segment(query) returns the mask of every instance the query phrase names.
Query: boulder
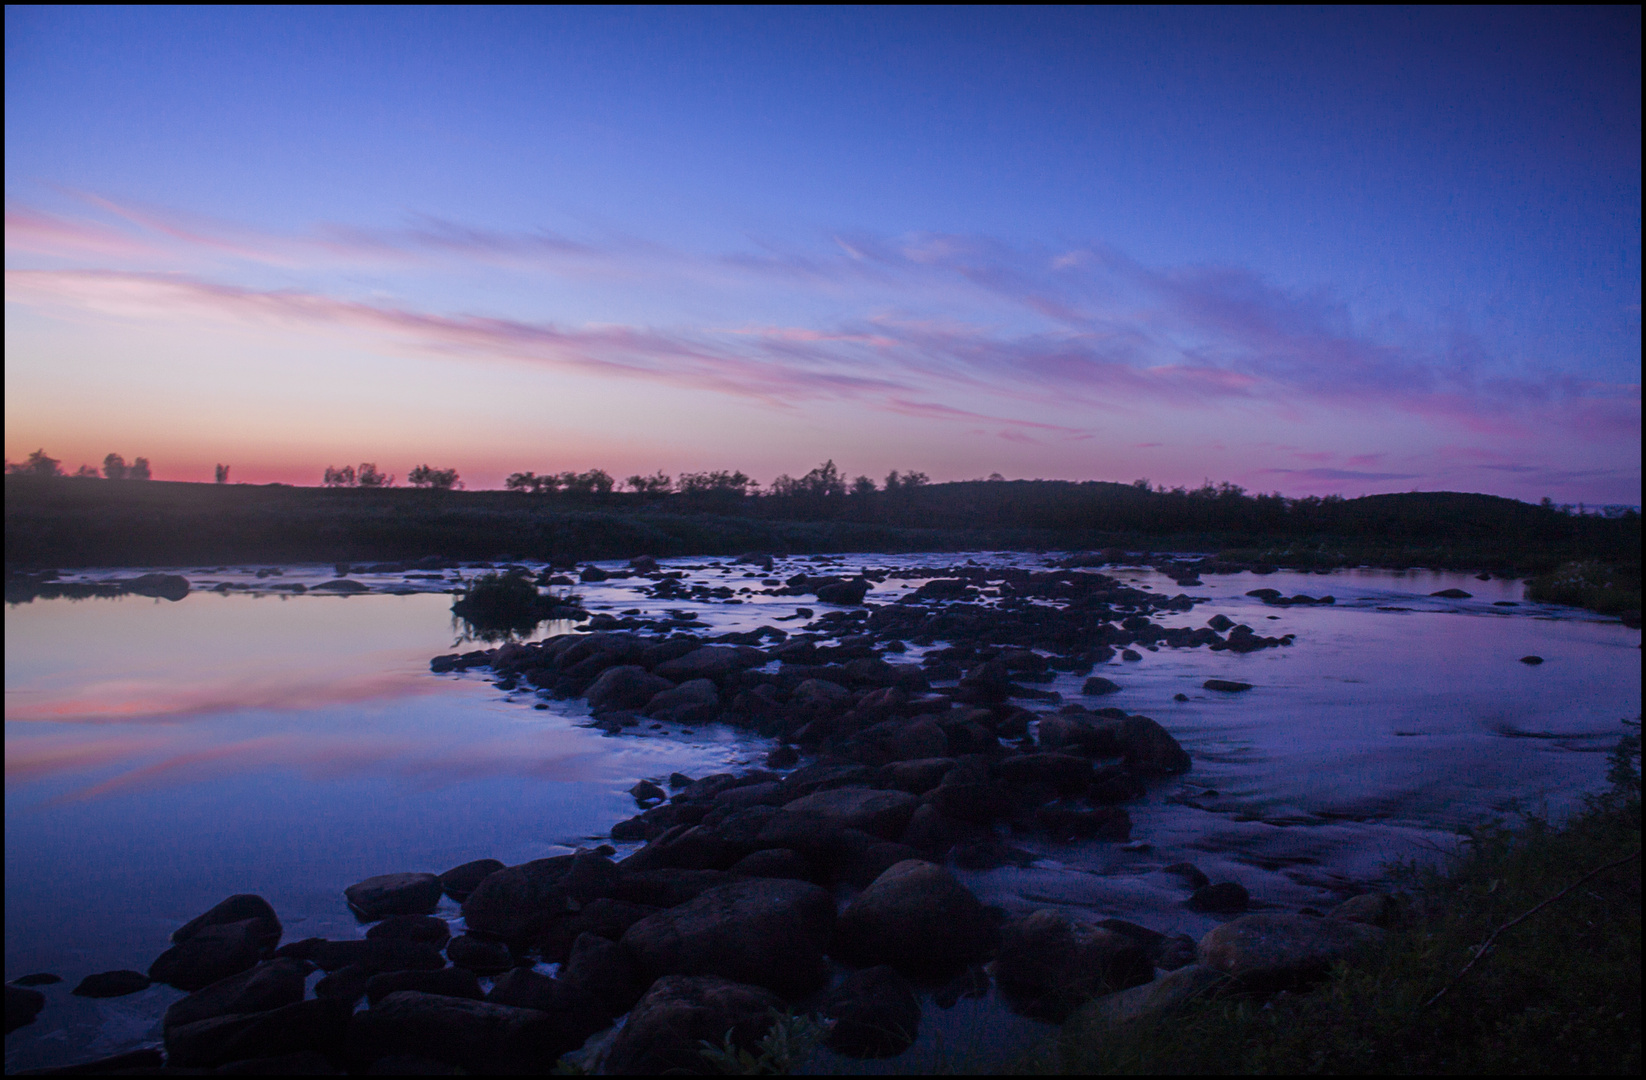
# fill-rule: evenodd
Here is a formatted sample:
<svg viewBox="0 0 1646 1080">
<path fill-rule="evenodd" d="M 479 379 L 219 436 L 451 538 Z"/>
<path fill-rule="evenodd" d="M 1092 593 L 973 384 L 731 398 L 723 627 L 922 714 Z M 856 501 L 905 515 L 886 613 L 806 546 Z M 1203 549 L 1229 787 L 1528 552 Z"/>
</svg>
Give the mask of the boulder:
<svg viewBox="0 0 1646 1080">
<path fill-rule="evenodd" d="M 367 939 L 397 939 L 423 942 L 438 948 L 442 947 L 450 937 L 450 926 L 444 919 L 423 915 L 396 915 L 374 925 L 367 930 Z"/>
<path fill-rule="evenodd" d="M 1194 864 L 1187 862 L 1179 862 L 1164 867 L 1161 872 L 1176 877 L 1183 882 L 1192 890 L 1197 890 L 1211 884 L 1209 878 Z"/>
<path fill-rule="evenodd" d="M 635 922 L 657 911 L 657 907 L 608 898 L 600 898 L 583 905 L 580 910 L 558 920 L 535 942 L 545 962 L 564 963 L 574 940 L 586 931 L 615 941 Z M 717 883 L 724 883 L 724 879 L 716 875 Z"/>
<path fill-rule="evenodd" d="M 1120 691 L 1121 687 L 1113 681 L 1103 677 L 1094 676 L 1086 679 L 1082 689 L 1082 694 L 1090 696 L 1098 696 L 1112 694 Z"/>
<path fill-rule="evenodd" d="M 908 792 L 917 796 L 925 794 L 941 782 L 945 774 L 955 766 L 955 758 L 937 757 L 892 762 L 882 767 L 878 775 L 880 783 L 887 787 Z"/>
<path fill-rule="evenodd" d="M 1344 920 L 1318 918 L 1302 915 L 1257 913 L 1242 916 L 1211 930 L 1201 939 L 1197 951 L 1199 964 L 1226 974 L 1246 988 L 1269 989 L 1293 987 L 1323 976 L 1332 964 L 1380 942 L 1386 933 L 1382 929 Z"/>
<path fill-rule="evenodd" d="M 1387 928 L 1398 922 L 1401 914 L 1400 902 L 1388 893 L 1371 892 L 1348 898 L 1326 914 L 1330 918 Z"/>
<path fill-rule="evenodd" d="M 127 591 L 139 595 L 177 601 L 187 596 L 190 591 L 190 584 L 186 578 L 180 575 L 150 573 L 118 583 Z"/>
<path fill-rule="evenodd" d="M 579 1045 L 591 1034 L 608 1026 L 611 1017 L 603 1006 L 584 986 L 561 979 L 548 977 L 528 967 L 517 967 L 497 979 L 485 1000 L 490 1003 L 543 1012 L 555 1018 L 564 1038 L 575 1039 Z"/>
<path fill-rule="evenodd" d="M 817 588 L 816 595 L 820 602 L 842 605 L 853 606 L 862 604 L 871 585 L 866 579 L 859 578 L 851 580 L 824 585 Z"/>
<path fill-rule="evenodd" d="M 269 1057 L 309 1050 L 333 1057 L 341 1052 L 352 1006 L 346 1001 L 310 998 L 261 1013 L 227 1015 L 169 1028 L 164 1032 L 168 1067 L 211 1069 L 228 1063 Z"/>
<path fill-rule="evenodd" d="M 706 891 L 731 882 L 731 874 L 720 870 L 695 870 L 674 868 L 625 872 L 614 886 L 612 898 L 635 905 L 647 905 L 654 908 L 669 909 L 688 902 Z"/>
<path fill-rule="evenodd" d="M 876 1058 L 894 1056 L 907 1050 L 917 1036 L 921 1009 L 912 987 L 893 967 L 884 965 L 853 972 L 838 986 L 829 992 L 819 1010 L 822 1016 L 834 1022 L 826 1041 L 830 1049 L 853 1058 Z"/>
<path fill-rule="evenodd" d="M 764 989 L 712 976 L 666 976 L 655 981 L 630 1014 L 612 1044 L 602 1071 L 617 1075 L 658 1075 L 670 1073 L 701 1073 L 710 1071 L 701 1052 L 703 1041 L 720 1048 L 728 1037 L 737 1049 L 752 1048 L 769 1031 L 775 1014 L 784 1007 L 780 998 Z"/>
<path fill-rule="evenodd" d="M 302 1000 L 305 993 L 305 980 L 311 966 L 303 961 L 287 958 L 277 958 L 252 969 L 219 981 L 173 1003 L 164 1013 L 163 1028 L 171 1028 L 228 1015 L 266 1012 Z"/>
<path fill-rule="evenodd" d="M 605 668 L 588 688 L 586 695 L 591 710 L 602 711 L 617 709 L 639 709 L 661 692 L 673 688 L 674 682 L 650 673 L 638 665 L 620 665 Z"/>
<path fill-rule="evenodd" d="M 465 925 L 471 931 L 510 940 L 522 940 L 539 932 L 553 919 L 567 910 L 567 893 L 562 883 L 571 871 L 572 856 L 559 856 L 534 861 L 494 872 L 482 880 L 461 904 Z"/>
<path fill-rule="evenodd" d="M 838 919 L 832 953 L 844 962 L 858 966 L 893 965 L 904 971 L 929 972 L 965 964 L 986 952 L 994 938 L 994 922 L 980 901 L 946 868 L 919 860 L 905 860 L 885 871 L 846 906 Z"/>
<path fill-rule="evenodd" d="M 326 972 L 334 972 L 351 965 L 358 965 L 369 974 L 386 971 L 407 970 L 433 970 L 445 967 L 445 959 L 438 950 L 428 943 L 389 938 L 334 941 L 318 941 L 306 957 Z"/>
<path fill-rule="evenodd" d="M 840 828 L 853 828 L 888 839 L 900 837 L 920 800 L 904 791 L 887 791 L 862 788 L 834 788 L 809 795 L 783 805 L 787 813 L 807 815 Z"/>
<path fill-rule="evenodd" d="M 352 1007 L 366 992 L 369 981 L 375 974 L 363 964 L 354 963 L 333 971 L 317 981 L 314 987 L 316 997 L 344 1002 Z"/>
<path fill-rule="evenodd" d="M 1025 1014 L 1059 1022 L 1086 999 L 1148 982 L 1154 971 L 1145 946 L 1130 935 L 1072 919 L 1061 911 L 1042 909 L 1006 927 L 992 974 L 1013 1008 Z"/>
<path fill-rule="evenodd" d="M 1095 839 L 1118 841 L 1129 840 L 1131 833 L 1131 820 L 1126 810 L 1117 806 L 1102 806 L 1091 808 L 1082 806 L 1050 805 L 1035 809 L 1034 818 L 1036 826 L 1046 831 L 1052 839 L 1061 841 Z"/>
<path fill-rule="evenodd" d="M 258 947 L 263 950 L 272 950 L 279 942 L 283 929 L 271 905 L 263 897 L 253 894 L 236 894 L 224 900 L 206 912 L 187 923 L 172 934 L 171 939 L 174 943 L 183 942 L 205 927 L 252 920 L 257 921 L 256 938 Z"/>
<path fill-rule="evenodd" d="M 349 906 L 362 921 L 375 921 L 402 914 L 427 914 L 435 909 L 443 891 L 440 878 L 430 873 L 399 873 L 371 877 L 348 887 L 343 891 Z"/>
<path fill-rule="evenodd" d="M 374 1005 L 389 994 L 401 991 L 415 991 L 446 996 L 482 1000 L 484 996 L 476 974 L 472 970 L 456 967 L 448 967 L 436 970 L 411 970 L 384 972 L 372 975 L 366 981 L 365 994 L 368 1002 Z"/>
<path fill-rule="evenodd" d="M 998 771 L 1001 778 L 1009 783 L 1020 784 L 1043 783 L 1054 787 L 1063 795 L 1077 795 L 1085 792 L 1090 785 L 1093 775 L 1093 768 L 1089 759 L 1061 753 L 1035 753 L 1007 757 L 999 762 Z"/>
<path fill-rule="evenodd" d="M 749 667 L 763 665 L 770 658 L 759 649 L 748 646 L 702 646 L 679 657 L 658 664 L 654 670 L 657 675 L 679 682 L 700 679 L 718 680 Z"/>
<path fill-rule="evenodd" d="M 1089 1005 L 1084 1015 L 1092 1019 L 1114 1024 L 1155 1020 L 1196 999 L 1215 992 L 1221 986 L 1229 982 L 1229 977 L 1222 972 L 1196 964 L 1190 964 L 1171 971 L 1151 981 L 1098 999 Z"/>
<path fill-rule="evenodd" d="M 730 873 L 735 876 L 746 877 L 787 879 L 807 881 L 813 878 L 814 872 L 808 860 L 791 849 L 781 848 L 769 848 L 753 852 L 730 867 Z"/>
<path fill-rule="evenodd" d="M 507 867 L 497 859 L 486 858 L 463 864 L 439 875 L 440 881 L 445 894 L 460 904 L 466 899 L 485 877 Z"/>
<path fill-rule="evenodd" d="M 750 879 L 711 889 L 681 906 L 649 916 L 631 926 L 620 939 L 624 948 L 635 957 L 644 977 L 655 978 L 664 975 L 712 975 L 769 988 L 787 996 L 801 996 L 816 989 L 827 975 L 823 958 L 835 920 L 834 899 L 824 890 L 805 882 L 771 879 Z"/>
<path fill-rule="evenodd" d="M 1521 663 L 1531 666 L 1541 665 L 1545 661 L 1542 657 L 1535 655 L 1528 655 L 1520 658 Z"/>
<path fill-rule="evenodd" d="M 76 996 L 99 998 L 122 996 L 144 990 L 151 985 L 152 980 L 142 973 L 129 970 L 116 970 L 87 976 L 70 992 Z"/>
<path fill-rule="evenodd" d="M 453 965 L 484 975 L 496 974 L 509 970 L 513 965 L 513 958 L 507 945 L 499 941 L 481 938 L 466 934 L 452 939 L 446 946 L 446 955 Z"/>
<path fill-rule="evenodd" d="M 356 1014 L 349 1026 L 347 1048 L 353 1071 L 366 1071 L 371 1063 L 392 1055 L 412 1055 L 479 1073 L 548 1072 L 561 1055 L 582 1045 L 589 1034 L 545 1012 L 495 1003 L 410 991 L 398 991 L 387 995 L 370 1008 Z"/>
<path fill-rule="evenodd" d="M 1452 599 L 1465 599 L 1472 598 L 1472 594 L 1460 588 L 1449 588 L 1428 594 L 1432 597 Z"/>
<path fill-rule="evenodd" d="M 1231 693 L 1247 691 L 1253 688 L 1253 684 L 1231 680 L 1217 679 L 1207 679 L 1203 684 L 1203 688 L 1216 691 Z"/>
<path fill-rule="evenodd" d="M 666 722 L 681 723 L 703 723 L 713 720 L 721 712 L 719 694 L 714 682 L 706 678 L 688 680 L 678 686 L 661 690 L 650 698 L 641 710 L 644 714 Z"/>
<path fill-rule="evenodd" d="M 835 682 L 819 678 L 810 678 L 804 680 L 797 685 L 791 696 L 796 703 L 837 705 L 843 707 L 850 702 L 851 692 L 845 687 Z"/>
<path fill-rule="evenodd" d="M 5 1029 L 8 1034 L 17 1029 L 32 1023 L 45 1005 L 45 995 L 39 991 L 7 984 L 5 988 Z"/>
<path fill-rule="evenodd" d="M 229 976 L 253 968 L 262 955 L 261 943 L 267 939 L 266 926 L 258 918 L 235 922 L 204 925 L 184 940 L 162 953 L 151 965 L 148 974 L 153 981 L 166 983 L 187 991 L 198 990 Z"/>
<path fill-rule="evenodd" d="M 601 1004 L 610 1016 L 626 1014 L 636 1004 L 645 988 L 645 983 L 632 956 L 617 943 L 596 934 L 584 932 L 572 945 L 569 957 L 560 973 L 560 979 L 585 991 Z"/>
<path fill-rule="evenodd" d="M 1192 910 L 1213 913 L 1230 913 L 1246 911 L 1249 905 L 1249 894 L 1245 887 L 1236 882 L 1222 882 L 1202 886 L 1196 889 L 1187 903 Z"/>
<path fill-rule="evenodd" d="M 1130 716 L 1120 722 L 1120 736 L 1125 764 L 1134 772 L 1146 775 L 1175 775 L 1189 771 L 1192 763 L 1188 754 L 1175 739 L 1157 722 L 1145 716 Z"/>
</svg>

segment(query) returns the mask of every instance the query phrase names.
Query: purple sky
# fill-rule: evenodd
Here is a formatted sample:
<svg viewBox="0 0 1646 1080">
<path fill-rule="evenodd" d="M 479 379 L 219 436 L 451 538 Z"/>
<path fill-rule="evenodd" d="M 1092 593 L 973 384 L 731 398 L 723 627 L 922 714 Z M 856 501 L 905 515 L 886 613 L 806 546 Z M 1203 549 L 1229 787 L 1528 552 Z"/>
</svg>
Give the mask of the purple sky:
<svg viewBox="0 0 1646 1080">
<path fill-rule="evenodd" d="M 1635 505 L 1640 503 L 1640 9 L 1093 10 L 953 9 L 10 9 L 6 17 L 6 458 L 43 447 L 71 468 L 113 452 L 150 457 L 159 478 L 208 480 L 219 461 L 239 480 L 316 483 L 325 465 L 372 460 L 397 475 L 420 463 L 457 467 L 471 487 L 497 486 L 508 471 L 743 469 L 764 482 L 832 458 L 850 475 L 917 468 L 940 480 L 986 476 L 1236 483 L 1295 495 L 1445 489 Z"/>
</svg>

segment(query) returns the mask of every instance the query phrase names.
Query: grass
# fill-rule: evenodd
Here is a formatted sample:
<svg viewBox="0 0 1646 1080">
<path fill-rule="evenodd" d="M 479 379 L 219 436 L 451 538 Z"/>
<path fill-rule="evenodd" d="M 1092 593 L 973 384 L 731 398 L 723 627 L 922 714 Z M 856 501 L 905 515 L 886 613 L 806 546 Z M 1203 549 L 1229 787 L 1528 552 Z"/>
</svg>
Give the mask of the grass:
<svg viewBox="0 0 1646 1080">
<path fill-rule="evenodd" d="M 1266 997 L 1234 995 L 1198 1001 L 1165 1018 L 1122 1025 L 1105 1024 L 1089 1008 L 1067 1023 L 1059 1039 L 1024 1063 L 1025 1071 L 1083 1073 L 1639 1073 L 1641 1066 L 1640 742 L 1637 723 L 1612 756 L 1611 789 L 1562 826 L 1532 815 L 1511 826 L 1492 824 L 1471 829 L 1461 852 L 1441 868 L 1403 867 L 1396 874 L 1409 901 L 1407 917 L 1378 951 L 1353 968 L 1341 966 L 1311 992 Z"/>
<path fill-rule="evenodd" d="M 1572 605 L 1604 613 L 1628 617 L 1632 612 L 1634 625 L 1638 626 L 1641 607 L 1641 576 L 1639 566 L 1621 566 L 1592 560 L 1567 563 L 1550 573 L 1531 578 L 1526 583 L 1526 596 L 1537 601 Z"/>
</svg>

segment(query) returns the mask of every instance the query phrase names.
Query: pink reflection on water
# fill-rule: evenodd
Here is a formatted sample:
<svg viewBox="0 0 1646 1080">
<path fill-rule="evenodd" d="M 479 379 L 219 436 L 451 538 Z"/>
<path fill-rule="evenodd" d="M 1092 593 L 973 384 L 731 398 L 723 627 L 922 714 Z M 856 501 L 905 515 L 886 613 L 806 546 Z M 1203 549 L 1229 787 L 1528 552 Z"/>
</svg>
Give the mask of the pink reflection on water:
<svg viewBox="0 0 1646 1080">
<path fill-rule="evenodd" d="M 96 723 L 173 722 L 200 716 L 255 709 L 298 711 L 337 705 L 442 692 L 440 682 L 389 673 L 317 677 L 284 672 L 255 679 L 236 678 L 189 685 L 143 679 L 127 679 L 81 684 L 68 696 L 6 707 L 7 721 Z"/>
</svg>

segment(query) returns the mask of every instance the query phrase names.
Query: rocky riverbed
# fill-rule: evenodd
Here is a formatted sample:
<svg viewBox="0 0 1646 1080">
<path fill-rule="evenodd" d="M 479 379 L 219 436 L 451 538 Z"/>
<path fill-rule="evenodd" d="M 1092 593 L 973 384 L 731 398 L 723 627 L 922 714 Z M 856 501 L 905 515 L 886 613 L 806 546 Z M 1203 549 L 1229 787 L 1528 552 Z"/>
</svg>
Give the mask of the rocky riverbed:
<svg viewBox="0 0 1646 1080">
<path fill-rule="evenodd" d="M 1164 564 L 1177 592 L 1079 566 L 987 564 L 786 567 L 754 554 L 743 563 L 527 569 L 545 588 L 626 589 L 643 607 L 620 609 L 610 591 L 584 600 L 594 615 L 547 638 L 437 656 L 433 672 L 488 680 L 513 704 L 567 714 L 619 743 L 729 731 L 763 758 L 726 771 L 632 776 L 633 816 L 611 822 L 609 842 L 514 864 L 483 858 L 437 873 L 415 864 L 352 884 L 339 897 L 365 934 L 289 940 L 270 903 L 236 895 L 175 931 L 173 946 L 144 970 L 98 973 L 75 985 L 81 997 L 142 991 L 152 980 L 190 993 L 169 1006 L 160 1030 L 170 1064 L 230 1070 L 539 1071 L 563 1054 L 609 1073 L 705 1067 L 699 1040 L 753 1047 L 783 1010 L 815 1018 L 824 1041 L 815 1063 L 895 1060 L 926 1032 L 971 1007 L 1000 1027 L 1009 1009 L 1030 1024 L 1054 1021 L 1094 994 L 1122 1016 L 1148 1012 L 1214 985 L 1294 986 L 1372 939 L 1395 910 L 1370 876 L 1350 875 L 1272 837 L 1302 823 L 1271 807 L 1255 816 L 1214 788 L 1228 763 L 1189 750 L 1203 734 L 1158 706 L 1250 698 L 1255 677 L 1181 679 L 1143 715 L 1135 691 L 1168 656 L 1278 654 L 1309 648 L 1308 635 L 1261 633 L 1265 610 L 1333 607 L 1333 596 L 1243 588 L 1214 615 L 1189 562 Z M 1183 811 L 1228 821 L 1224 837 L 1184 860 Z M 8 1026 L 35 1001 L 25 978 L 8 987 Z M 1229 873 L 1231 850 L 1272 873 Z M 1351 596 L 1348 604 L 1370 612 L 1383 597 Z M 1317 814 L 1316 836 L 1335 827 Z"/>
</svg>

